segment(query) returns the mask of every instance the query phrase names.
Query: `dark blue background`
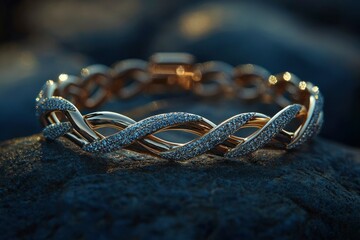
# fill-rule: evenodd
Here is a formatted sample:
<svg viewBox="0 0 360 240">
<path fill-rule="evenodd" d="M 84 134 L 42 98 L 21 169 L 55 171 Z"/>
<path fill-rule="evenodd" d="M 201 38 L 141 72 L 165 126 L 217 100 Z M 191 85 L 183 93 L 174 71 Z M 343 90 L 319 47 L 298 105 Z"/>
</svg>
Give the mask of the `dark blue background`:
<svg viewBox="0 0 360 240">
<path fill-rule="evenodd" d="M 94 63 L 112 64 L 120 59 L 129 58 L 139 58 L 146 59 L 155 51 L 185 51 L 196 55 L 198 61 L 219 60 L 234 64 L 252 63 L 263 66 L 273 73 L 288 71 L 293 72 L 304 80 L 313 82 L 319 86 L 325 97 L 325 125 L 321 136 L 350 145 L 359 146 L 358 135 L 360 131 L 359 123 L 360 57 L 359 32 L 360 22 L 360 3 L 356 1 L 317 0 L 291 1 L 280 0 L 262 1 L 196 1 L 184 0 L 168 1 L 162 0 L 148 1 L 144 0 L 104 1 L 51 1 L 12 1 L 1 1 L 0 8 L 1 19 L 0 38 L 0 107 L 1 111 L 0 124 L 0 140 L 32 134 L 40 131 L 40 127 L 34 115 L 34 99 L 41 86 L 46 80 L 55 78 L 62 72 L 77 74 L 82 67 Z"/>
</svg>

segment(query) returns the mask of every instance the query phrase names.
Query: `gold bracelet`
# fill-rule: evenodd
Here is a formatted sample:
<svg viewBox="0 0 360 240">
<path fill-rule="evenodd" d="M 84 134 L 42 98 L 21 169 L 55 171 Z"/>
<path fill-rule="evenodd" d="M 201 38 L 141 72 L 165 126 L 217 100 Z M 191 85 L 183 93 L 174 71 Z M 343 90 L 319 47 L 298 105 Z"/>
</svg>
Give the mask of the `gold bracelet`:
<svg viewBox="0 0 360 240">
<path fill-rule="evenodd" d="M 105 153 L 123 149 L 154 155 L 171 160 L 186 160 L 205 153 L 234 158 L 248 154 L 275 142 L 279 148 L 292 149 L 317 135 L 323 122 L 323 99 L 318 87 L 309 82 L 301 81 L 294 75 L 288 72 L 272 75 L 262 68 L 253 64 L 240 65 L 235 68 L 223 62 L 213 61 L 195 64 L 193 55 L 183 53 L 159 53 L 152 56 L 148 62 L 135 59 L 121 61 L 112 68 L 101 65 L 93 65 L 82 69 L 80 77 L 61 74 L 56 81 L 48 80 L 36 98 L 36 112 L 44 128 L 43 133 L 46 138 L 52 140 L 63 136 L 79 146 L 85 151 L 92 153 Z M 93 109 L 114 98 L 127 99 L 143 92 L 154 93 L 168 91 L 190 91 L 194 94 L 202 97 L 221 96 L 229 96 L 245 100 L 256 100 L 266 103 L 275 103 L 283 108 L 272 117 L 256 112 L 242 113 L 234 116 L 217 125 L 202 116 L 183 112 L 174 112 L 155 115 L 136 122 L 136 121 L 122 114 L 111 112 L 94 112 L 82 116 L 79 109 Z M 186 143 L 170 142 L 153 135 L 166 130 L 178 130 L 196 134 L 198 137 Z M 234 136 L 236 132 L 244 128 L 256 128 L 255 132 L 246 137 Z M 118 132 L 105 136 L 98 131 L 102 128 L 112 128 Z M 295 119 L 298 123 L 293 131 L 283 129 Z"/>
</svg>

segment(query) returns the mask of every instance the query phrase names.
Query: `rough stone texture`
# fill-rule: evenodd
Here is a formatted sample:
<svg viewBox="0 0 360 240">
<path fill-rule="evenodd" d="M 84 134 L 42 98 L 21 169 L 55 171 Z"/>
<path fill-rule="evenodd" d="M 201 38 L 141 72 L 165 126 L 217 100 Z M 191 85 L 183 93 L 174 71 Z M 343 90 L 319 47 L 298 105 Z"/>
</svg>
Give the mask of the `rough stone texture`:
<svg viewBox="0 0 360 240">
<path fill-rule="evenodd" d="M 39 134 L 28 137 L 3 142 L 0 146 L 0 232 L 3 239 L 25 238 L 36 239 L 50 238 L 61 239 L 102 239 L 113 238 L 136 239 L 316 239 L 356 239 L 360 233 L 360 154 L 358 150 L 354 150 L 320 139 L 304 147 L 300 150 L 287 153 L 279 150 L 259 151 L 250 157 L 233 160 L 205 156 L 182 163 L 171 162 L 126 151 L 121 151 L 110 155 L 92 156 L 81 151 L 64 140 L 48 143 Z"/>
</svg>

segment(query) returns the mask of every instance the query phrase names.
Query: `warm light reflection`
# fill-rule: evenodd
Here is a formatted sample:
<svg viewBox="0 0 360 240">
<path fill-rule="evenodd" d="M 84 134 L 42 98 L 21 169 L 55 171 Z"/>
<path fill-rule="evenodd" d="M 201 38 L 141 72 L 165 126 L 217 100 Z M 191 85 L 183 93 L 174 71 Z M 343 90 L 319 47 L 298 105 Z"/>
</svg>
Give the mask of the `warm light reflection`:
<svg viewBox="0 0 360 240">
<path fill-rule="evenodd" d="M 219 11 L 219 9 L 215 8 L 209 8 L 209 9 L 190 12 L 182 16 L 179 23 L 181 32 L 186 36 L 184 37 L 193 38 L 199 38 L 203 37 L 208 34 L 220 25 L 221 21 L 223 18 L 223 12 Z"/>
<path fill-rule="evenodd" d="M 178 68 L 177 66 L 176 73 L 178 76 L 183 76 L 185 74 L 185 70 L 183 66 L 179 66 Z"/>
<path fill-rule="evenodd" d="M 301 81 L 300 83 L 299 81 L 299 87 L 301 90 L 305 90 L 307 86 L 306 82 L 305 81 Z"/>
<path fill-rule="evenodd" d="M 81 75 L 84 76 L 84 77 L 89 75 L 90 73 L 89 69 L 85 68 L 84 67 L 81 71 Z"/>
<path fill-rule="evenodd" d="M 291 75 L 289 72 L 285 72 L 283 75 L 283 79 L 287 81 L 290 81 L 292 76 Z"/>
<path fill-rule="evenodd" d="M 20 54 L 19 61 L 25 68 L 29 69 L 33 68 L 36 64 L 36 58 L 31 52 L 25 51 Z"/>
<path fill-rule="evenodd" d="M 137 22 L 137 17 L 141 14 L 146 4 L 142 1 L 138 0 L 122 1 L 111 0 L 99 1 L 77 1 L 66 0 L 62 1 L 31 1 L 31 8 L 26 13 L 26 17 L 30 22 L 29 24 L 37 30 L 44 31 L 62 39 L 73 39 L 84 34 L 93 34 L 106 31 L 125 31 L 130 23 Z M 106 34 L 98 37 L 107 38 L 109 34 Z"/>
<path fill-rule="evenodd" d="M 60 82 L 61 80 L 62 82 L 67 80 L 68 79 L 68 75 L 66 74 L 60 74 L 58 78 Z"/>
<path fill-rule="evenodd" d="M 269 79 L 268 80 L 270 84 L 274 85 L 278 82 L 277 78 L 273 75 L 270 75 Z"/>
<path fill-rule="evenodd" d="M 7 43 L 0 46 L 0 71 L 1 75 L 0 80 L 0 91 L 5 86 L 9 84 L 17 84 L 21 81 L 30 77 L 37 73 L 39 66 L 38 58 L 37 54 L 27 49 L 31 47 L 18 43 Z"/>
<path fill-rule="evenodd" d="M 254 68 L 253 64 L 246 64 L 245 67 L 246 70 L 250 72 L 251 72 L 255 69 Z"/>
<path fill-rule="evenodd" d="M 194 81 L 201 81 L 202 77 L 202 75 L 201 71 L 197 70 L 195 70 L 193 75 L 192 78 Z"/>
<path fill-rule="evenodd" d="M 312 89 L 312 90 L 314 93 L 318 93 L 319 92 L 319 88 L 317 86 L 313 86 Z"/>
</svg>

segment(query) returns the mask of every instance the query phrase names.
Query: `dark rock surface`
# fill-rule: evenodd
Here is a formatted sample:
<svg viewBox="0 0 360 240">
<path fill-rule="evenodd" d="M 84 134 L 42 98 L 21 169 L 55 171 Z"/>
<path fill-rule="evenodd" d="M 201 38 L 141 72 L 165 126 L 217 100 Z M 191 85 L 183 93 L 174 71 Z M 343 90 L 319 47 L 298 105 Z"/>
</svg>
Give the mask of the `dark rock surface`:
<svg viewBox="0 0 360 240">
<path fill-rule="evenodd" d="M 105 239 L 112 238 L 135 239 L 324 239 L 356 239 L 360 233 L 360 152 L 334 143 L 319 139 L 297 151 L 287 152 L 277 150 L 259 151 L 250 157 L 234 160 L 205 156 L 181 163 L 170 162 L 147 156 L 124 151 L 104 156 L 91 156 L 82 152 L 64 140 L 50 143 L 44 141 L 40 134 L 29 137 L 11 140 L 0 144 L 0 231 L 2 239 L 28 238 L 33 239 L 53 238 L 58 239 Z"/>
</svg>

